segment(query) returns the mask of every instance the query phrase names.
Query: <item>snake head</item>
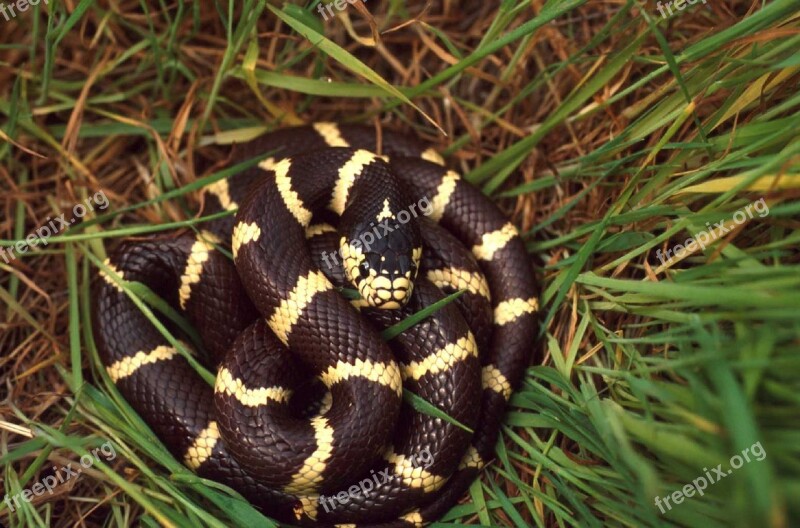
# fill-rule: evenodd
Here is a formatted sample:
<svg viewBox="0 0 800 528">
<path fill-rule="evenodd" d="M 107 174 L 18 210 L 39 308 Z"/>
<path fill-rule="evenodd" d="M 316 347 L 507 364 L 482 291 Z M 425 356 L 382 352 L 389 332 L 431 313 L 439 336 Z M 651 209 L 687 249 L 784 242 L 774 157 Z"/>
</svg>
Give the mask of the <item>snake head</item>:
<svg viewBox="0 0 800 528">
<path fill-rule="evenodd" d="M 388 199 L 384 205 L 383 212 L 368 222 L 357 222 L 340 238 L 340 247 L 345 273 L 351 283 L 370 307 L 381 309 L 398 309 L 404 306 L 412 295 L 414 282 L 418 272 L 422 251 L 418 228 L 414 222 L 401 223 L 395 215 L 388 212 Z"/>
</svg>

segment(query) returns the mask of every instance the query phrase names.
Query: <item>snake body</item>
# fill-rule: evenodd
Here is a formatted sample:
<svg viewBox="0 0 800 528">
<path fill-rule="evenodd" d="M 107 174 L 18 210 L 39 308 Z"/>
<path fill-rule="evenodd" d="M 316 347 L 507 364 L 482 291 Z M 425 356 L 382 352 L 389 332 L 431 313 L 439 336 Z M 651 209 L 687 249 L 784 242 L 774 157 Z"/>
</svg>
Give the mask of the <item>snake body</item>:
<svg viewBox="0 0 800 528">
<path fill-rule="evenodd" d="M 441 156 L 415 139 L 387 132 L 379 139 L 371 127 L 319 123 L 270 133 L 239 148 L 237 160 L 272 154 L 256 166 L 205 188 L 205 213 L 238 209 L 236 214 L 208 223 L 202 231 L 125 241 L 111 254 L 96 280 L 92 315 L 96 344 L 111 380 L 173 454 L 201 476 L 229 485 L 269 516 L 292 524 L 322 526 L 421 526 L 440 517 L 456 502 L 492 455 L 506 403 L 520 381 L 533 346 L 537 304 L 532 269 L 517 230 L 488 199 L 445 166 Z M 217 374 L 214 387 L 208 385 L 179 351 L 145 317 L 121 286 L 121 280 L 142 282 L 183 313 L 197 330 L 207 354 L 200 359 Z M 454 292 L 464 290 L 463 295 L 386 342 L 379 333 Z M 453 418 L 447 420 L 403 402 L 404 388 Z M 356 288 L 361 298 L 347 300 L 340 289 Z"/>
</svg>

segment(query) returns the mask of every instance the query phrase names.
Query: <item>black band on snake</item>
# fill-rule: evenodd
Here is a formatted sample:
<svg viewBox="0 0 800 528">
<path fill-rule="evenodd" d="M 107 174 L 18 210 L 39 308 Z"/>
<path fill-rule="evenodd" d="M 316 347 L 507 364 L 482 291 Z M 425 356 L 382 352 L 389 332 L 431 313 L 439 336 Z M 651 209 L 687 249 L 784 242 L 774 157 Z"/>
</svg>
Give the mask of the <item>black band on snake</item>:
<svg viewBox="0 0 800 528">
<path fill-rule="evenodd" d="M 529 361 L 535 336 L 537 303 L 532 269 L 517 230 L 487 198 L 446 167 L 437 153 L 409 137 L 384 132 L 379 155 L 375 131 L 368 127 L 321 123 L 272 132 L 237 149 L 237 160 L 275 152 L 257 166 L 204 189 L 205 213 L 239 209 L 236 215 L 207 223 L 204 230 L 123 242 L 105 264 L 122 280 L 143 282 L 184 314 L 197 330 L 207 354 L 205 364 L 217 374 L 212 388 L 148 321 L 113 278 L 102 271 L 94 289 L 93 326 L 102 361 L 115 385 L 176 457 L 203 477 L 231 486 L 270 517 L 297 525 L 419 526 L 437 519 L 453 506 L 493 454 L 505 405 Z M 460 289 L 465 294 L 387 342 L 380 332 Z M 403 388 L 419 396 L 473 431 L 414 409 L 403 400 Z M 361 298 L 346 300 L 341 288 L 357 289 Z"/>
</svg>

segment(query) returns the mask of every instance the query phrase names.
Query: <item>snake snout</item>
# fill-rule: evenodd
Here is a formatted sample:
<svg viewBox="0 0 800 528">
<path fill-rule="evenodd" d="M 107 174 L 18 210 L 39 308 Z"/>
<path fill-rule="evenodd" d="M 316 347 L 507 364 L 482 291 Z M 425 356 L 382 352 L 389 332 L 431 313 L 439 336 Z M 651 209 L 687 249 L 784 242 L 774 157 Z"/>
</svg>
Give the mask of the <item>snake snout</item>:
<svg viewBox="0 0 800 528">
<path fill-rule="evenodd" d="M 412 255 L 388 249 L 380 253 L 371 251 L 365 254 L 363 260 L 358 267 L 357 274 L 352 282 L 358 289 L 362 297 L 371 307 L 381 309 L 399 309 L 407 303 L 412 294 L 418 266 L 413 260 Z"/>
<path fill-rule="evenodd" d="M 412 294 L 421 255 L 421 248 L 413 248 L 407 244 L 399 244 L 395 241 L 386 240 L 379 242 L 367 251 L 362 247 L 356 247 L 342 239 L 345 271 L 349 280 L 358 290 L 361 296 L 370 307 L 381 309 L 399 309 L 406 305 Z"/>
<path fill-rule="evenodd" d="M 359 290 L 371 307 L 382 309 L 399 309 L 407 303 L 413 291 L 413 283 L 412 272 L 409 271 L 401 275 L 396 271 L 392 273 L 388 273 L 360 275 L 358 283 Z"/>
</svg>

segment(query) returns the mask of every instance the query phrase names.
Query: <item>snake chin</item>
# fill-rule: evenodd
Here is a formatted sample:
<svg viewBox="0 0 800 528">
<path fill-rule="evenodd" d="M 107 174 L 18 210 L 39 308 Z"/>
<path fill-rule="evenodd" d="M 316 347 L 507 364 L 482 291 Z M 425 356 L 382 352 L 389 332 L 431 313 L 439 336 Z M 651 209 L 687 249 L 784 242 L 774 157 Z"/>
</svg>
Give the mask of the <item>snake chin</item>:
<svg viewBox="0 0 800 528">
<path fill-rule="evenodd" d="M 373 242 L 372 247 L 365 250 L 364 246 L 356 244 L 343 237 L 340 242 L 344 261 L 344 270 L 349 281 L 359 292 L 362 298 L 369 307 L 388 310 L 399 309 L 405 306 L 413 293 L 414 282 L 418 272 L 421 255 L 421 247 L 415 249 L 406 234 L 394 233 L 388 237 Z"/>
<path fill-rule="evenodd" d="M 406 305 L 413 292 L 413 284 L 411 272 L 392 278 L 387 275 L 378 275 L 371 269 L 366 276 L 357 278 L 354 284 L 358 289 L 362 297 L 371 308 L 392 310 L 399 309 Z"/>
</svg>

